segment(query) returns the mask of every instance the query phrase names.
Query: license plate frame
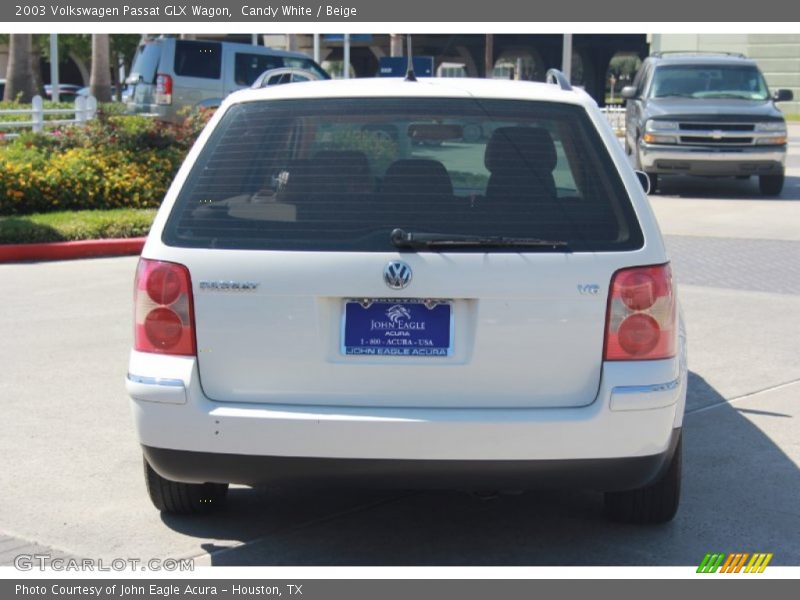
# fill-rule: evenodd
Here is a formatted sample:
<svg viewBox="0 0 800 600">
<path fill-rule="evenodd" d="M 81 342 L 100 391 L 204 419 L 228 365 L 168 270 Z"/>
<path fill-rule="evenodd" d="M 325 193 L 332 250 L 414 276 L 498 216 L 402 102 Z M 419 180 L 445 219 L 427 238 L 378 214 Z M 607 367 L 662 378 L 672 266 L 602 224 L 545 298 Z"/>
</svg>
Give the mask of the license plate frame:
<svg viewBox="0 0 800 600">
<path fill-rule="evenodd" d="M 346 298 L 342 304 L 340 347 L 341 353 L 348 356 L 436 358 L 445 358 L 454 355 L 454 302 L 448 299 L 394 298 L 376 298 L 366 299 Z"/>
</svg>

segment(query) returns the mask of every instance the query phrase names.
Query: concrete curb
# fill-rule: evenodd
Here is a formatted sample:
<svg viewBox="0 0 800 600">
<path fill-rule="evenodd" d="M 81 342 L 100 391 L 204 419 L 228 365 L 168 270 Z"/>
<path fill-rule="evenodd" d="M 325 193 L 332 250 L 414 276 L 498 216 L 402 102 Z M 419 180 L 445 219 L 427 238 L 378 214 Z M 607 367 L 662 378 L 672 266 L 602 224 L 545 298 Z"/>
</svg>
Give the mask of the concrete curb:
<svg viewBox="0 0 800 600">
<path fill-rule="evenodd" d="M 67 242 L 44 243 L 30 244 L 12 244 L 0 245 L 0 262 L 68 260 L 73 259 L 112 256 L 135 255 L 140 254 L 146 238 L 139 238 L 86 240 Z"/>
</svg>

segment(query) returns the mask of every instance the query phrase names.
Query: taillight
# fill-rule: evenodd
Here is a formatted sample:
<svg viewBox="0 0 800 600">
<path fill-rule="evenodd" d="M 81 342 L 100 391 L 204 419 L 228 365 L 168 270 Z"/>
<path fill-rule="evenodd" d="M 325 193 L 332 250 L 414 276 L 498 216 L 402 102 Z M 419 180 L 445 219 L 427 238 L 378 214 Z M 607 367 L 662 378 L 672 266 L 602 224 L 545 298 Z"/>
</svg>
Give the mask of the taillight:
<svg viewBox="0 0 800 600">
<path fill-rule="evenodd" d="M 669 264 L 656 266 L 639 267 L 620 270 L 614 274 L 610 287 L 605 339 L 604 360 L 651 360 L 675 357 L 677 332 L 676 327 L 676 303 Z"/>
<path fill-rule="evenodd" d="M 173 83 L 171 75 L 161 74 L 157 74 L 156 83 L 156 104 L 163 105 L 168 105 L 172 103 L 172 99 Z"/>
<path fill-rule="evenodd" d="M 189 270 L 181 264 L 144 259 L 140 259 L 135 280 L 135 324 L 134 347 L 137 351 L 179 355 L 196 355 L 194 328 L 193 299 Z"/>
</svg>

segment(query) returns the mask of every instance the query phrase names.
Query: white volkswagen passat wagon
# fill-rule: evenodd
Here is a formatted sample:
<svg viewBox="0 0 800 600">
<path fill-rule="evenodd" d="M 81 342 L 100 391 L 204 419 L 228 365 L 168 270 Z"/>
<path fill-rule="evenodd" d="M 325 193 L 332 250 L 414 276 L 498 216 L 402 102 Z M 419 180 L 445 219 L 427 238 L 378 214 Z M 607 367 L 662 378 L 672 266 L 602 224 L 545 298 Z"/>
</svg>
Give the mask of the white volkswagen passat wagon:
<svg viewBox="0 0 800 600">
<path fill-rule="evenodd" d="M 682 423 L 686 391 L 685 344 L 670 267 L 660 233 L 645 194 L 620 145 L 593 100 L 555 73 L 556 84 L 459 79 L 323 81 L 243 91 L 230 95 L 199 138 L 167 194 L 142 253 L 135 281 L 135 338 L 127 379 L 150 495 L 158 510 L 176 513 L 202 512 L 222 504 L 229 483 L 253 485 L 298 482 L 335 485 L 503 488 L 573 487 L 602 490 L 612 519 L 650 523 L 671 520 L 679 503 Z"/>
</svg>

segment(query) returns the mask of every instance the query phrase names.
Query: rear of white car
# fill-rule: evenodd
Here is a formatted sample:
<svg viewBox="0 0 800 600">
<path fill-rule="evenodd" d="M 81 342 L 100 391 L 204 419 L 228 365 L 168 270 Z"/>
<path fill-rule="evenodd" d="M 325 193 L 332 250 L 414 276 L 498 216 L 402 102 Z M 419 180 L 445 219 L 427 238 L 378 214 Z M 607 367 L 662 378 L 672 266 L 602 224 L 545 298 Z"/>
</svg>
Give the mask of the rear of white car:
<svg viewBox="0 0 800 600">
<path fill-rule="evenodd" d="M 660 234 L 642 190 L 619 145 L 591 99 L 582 92 L 519 82 L 362 80 L 312 83 L 241 92 L 228 99 L 196 144 L 167 195 L 142 254 L 136 282 L 136 331 L 127 384 L 145 457 L 150 495 L 160 510 L 196 513 L 221 502 L 228 483 L 255 485 L 285 482 L 414 487 L 577 487 L 603 490 L 611 516 L 628 521 L 655 522 L 671 519 L 677 509 L 680 474 L 680 434 L 685 398 L 686 368 L 674 286 Z"/>
</svg>

